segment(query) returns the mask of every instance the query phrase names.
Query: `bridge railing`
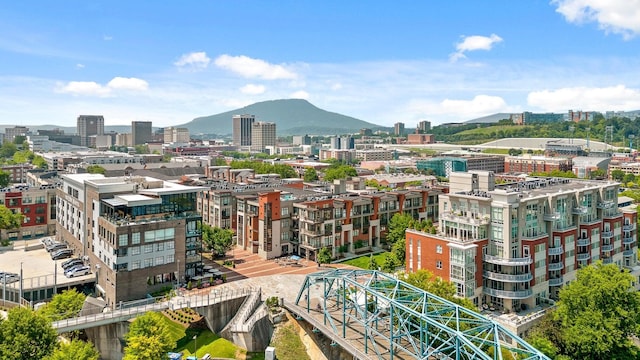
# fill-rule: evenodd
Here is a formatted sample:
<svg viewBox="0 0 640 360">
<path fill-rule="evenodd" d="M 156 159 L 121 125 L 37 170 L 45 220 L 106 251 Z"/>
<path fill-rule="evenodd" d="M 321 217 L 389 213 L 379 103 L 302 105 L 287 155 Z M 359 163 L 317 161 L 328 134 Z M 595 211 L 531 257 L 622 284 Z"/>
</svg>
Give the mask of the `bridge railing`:
<svg viewBox="0 0 640 360">
<path fill-rule="evenodd" d="M 52 324 L 54 328 L 60 328 L 77 327 L 84 324 L 95 323 L 110 319 L 121 318 L 131 318 L 143 313 L 150 311 L 160 311 L 168 308 L 168 303 L 164 302 L 160 303 L 147 304 L 142 306 L 134 307 L 99 313 L 77 317 L 70 318 L 56 321 Z"/>
</svg>

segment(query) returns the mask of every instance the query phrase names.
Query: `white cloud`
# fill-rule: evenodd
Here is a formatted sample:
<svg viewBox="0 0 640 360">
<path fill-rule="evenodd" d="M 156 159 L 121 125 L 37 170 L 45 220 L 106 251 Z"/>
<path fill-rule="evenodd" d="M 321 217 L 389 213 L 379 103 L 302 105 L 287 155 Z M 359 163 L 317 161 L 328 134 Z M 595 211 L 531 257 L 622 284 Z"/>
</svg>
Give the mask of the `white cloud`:
<svg viewBox="0 0 640 360">
<path fill-rule="evenodd" d="M 232 56 L 224 54 L 214 60 L 215 65 L 219 67 L 230 71 L 246 78 L 258 78 L 266 80 L 291 79 L 297 79 L 297 74 L 289 70 L 282 65 L 271 64 L 261 59 L 254 59 L 243 55 L 239 56 Z"/>
<path fill-rule="evenodd" d="M 174 65 L 182 69 L 187 69 L 195 71 L 202 70 L 207 68 L 211 60 L 207 55 L 206 52 L 194 52 L 182 55 L 174 64 Z"/>
<path fill-rule="evenodd" d="M 336 91 L 342 89 L 343 85 L 340 83 L 335 83 L 331 85 L 331 90 Z"/>
<path fill-rule="evenodd" d="M 76 63 L 76 68 L 80 69 L 85 68 L 85 65 L 80 63 L 78 63 L 77 65 Z"/>
<path fill-rule="evenodd" d="M 476 95 L 471 100 L 449 99 L 445 99 L 439 102 L 428 100 L 413 100 L 406 106 L 407 116 L 410 118 L 418 119 L 426 117 L 440 119 L 447 119 L 451 121 L 463 121 L 500 112 L 508 112 L 515 111 L 513 107 L 508 106 L 506 102 L 502 97 L 487 95 Z"/>
<path fill-rule="evenodd" d="M 136 78 L 114 77 L 106 86 L 111 89 L 121 89 L 130 90 L 143 91 L 148 89 L 148 83 L 144 80 Z"/>
<path fill-rule="evenodd" d="M 74 95 L 106 97 L 112 96 L 114 91 L 123 90 L 144 91 L 148 89 L 148 84 L 145 80 L 134 78 L 115 77 L 105 85 L 102 85 L 96 82 L 90 81 L 72 81 L 63 86 L 59 84 L 55 91 L 59 93 L 66 93 Z"/>
<path fill-rule="evenodd" d="M 462 58 L 466 58 L 465 53 L 469 51 L 483 50 L 487 51 L 492 49 L 493 45 L 504 40 L 496 34 L 491 34 L 489 37 L 485 36 L 476 35 L 463 37 L 462 41 L 456 44 L 456 52 L 450 55 L 451 61 L 455 61 Z"/>
<path fill-rule="evenodd" d="M 621 110 L 634 110 L 640 108 L 640 89 L 627 88 L 624 84 L 610 87 L 574 87 L 537 91 L 529 93 L 527 100 L 528 105 L 537 107 L 545 111 L 566 111 L 569 109 L 579 109 L 593 111 Z"/>
<path fill-rule="evenodd" d="M 264 85 L 248 84 L 240 88 L 240 90 L 243 94 L 254 95 L 258 95 L 264 93 L 266 89 Z"/>
<path fill-rule="evenodd" d="M 109 41 L 113 40 L 113 37 L 109 35 L 103 35 L 103 40 L 105 41 Z"/>
<path fill-rule="evenodd" d="M 600 28 L 608 33 L 621 34 L 625 39 L 629 39 L 636 35 L 640 34 L 640 0 L 553 0 L 552 4 L 557 5 L 556 11 L 564 16 L 568 22 L 577 24 L 589 22 L 597 22 Z"/>
<path fill-rule="evenodd" d="M 308 92 L 301 90 L 299 90 L 289 95 L 289 98 L 300 99 L 309 99 L 310 95 Z"/>
</svg>

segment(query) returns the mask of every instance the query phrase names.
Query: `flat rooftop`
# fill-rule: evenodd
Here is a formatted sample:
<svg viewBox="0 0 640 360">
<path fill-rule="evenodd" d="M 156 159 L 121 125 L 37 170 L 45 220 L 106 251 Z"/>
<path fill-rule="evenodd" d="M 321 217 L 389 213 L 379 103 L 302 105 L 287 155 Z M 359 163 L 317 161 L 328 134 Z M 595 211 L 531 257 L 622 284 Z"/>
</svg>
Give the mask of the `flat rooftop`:
<svg viewBox="0 0 640 360">
<path fill-rule="evenodd" d="M 95 280 L 95 273 L 87 275 L 70 278 L 65 277 L 61 264 L 67 259 L 56 261 L 52 260 L 50 254 L 43 248 L 35 250 L 25 251 L 24 241 L 16 241 L 14 244 L 14 250 L 2 252 L 0 252 L 0 271 L 19 274 L 22 266 L 23 278 L 23 291 L 29 291 L 35 289 L 51 287 L 55 285 L 62 287 L 87 283 Z M 40 243 L 40 239 L 26 241 L 28 247 L 34 246 Z M 15 282 L 6 285 L 8 289 L 19 289 L 19 282 Z"/>
</svg>

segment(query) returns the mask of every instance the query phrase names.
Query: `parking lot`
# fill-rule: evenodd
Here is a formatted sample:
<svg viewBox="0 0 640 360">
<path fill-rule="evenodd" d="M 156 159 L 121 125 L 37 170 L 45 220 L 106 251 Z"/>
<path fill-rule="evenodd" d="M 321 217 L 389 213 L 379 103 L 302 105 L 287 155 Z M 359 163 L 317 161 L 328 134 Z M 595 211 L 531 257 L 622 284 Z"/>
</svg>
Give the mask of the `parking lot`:
<svg viewBox="0 0 640 360">
<path fill-rule="evenodd" d="M 41 244 L 40 240 L 30 240 L 26 242 L 16 242 L 14 246 L 14 250 L 7 251 L 0 253 L 0 272 L 14 273 L 19 275 L 22 269 L 24 290 L 34 289 L 56 285 L 62 287 L 92 280 L 94 275 L 90 274 L 72 278 L 67 278 L 64 274 L 61 265 L 64 260 L 55 261 L 51 259 L 51 255 L 43 247 L 36 250 L 25 251 L 25 247 L 30 248 L 36 247 L 37 244 Z M 15 289 L 19 288 L 19 281 L 6 284 L 6 287 Z M 0 286 L 4 285 L 0 282 Z"/>
</svg>

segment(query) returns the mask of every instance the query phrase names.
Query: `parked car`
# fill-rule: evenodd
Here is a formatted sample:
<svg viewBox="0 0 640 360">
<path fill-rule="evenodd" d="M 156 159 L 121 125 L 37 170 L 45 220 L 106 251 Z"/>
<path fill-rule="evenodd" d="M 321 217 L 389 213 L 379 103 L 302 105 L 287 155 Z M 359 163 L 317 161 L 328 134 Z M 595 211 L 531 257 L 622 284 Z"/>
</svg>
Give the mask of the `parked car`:
<svg viewBox="0 0 640 360">
<path fill-rule="evenodd" d="M 3 273 L 1 274 L 0 275 L 0 284 L 8 284 L 16 282 L 20 280 L 20 276 L 18 274 L 8 273 Z"/>
<path fill-rule="evenodd" d="M 72 259 L 65 260 L 65 261 L 61 263 L 61 267 L 66 270 L 67 269 L 73 266 L 84 263 L 82 259 L 80 258 L 70 258 Z"/>
<path fill-rule="evenodd" d="M 81 266 L 79 267 L 75 267 L 65 272 L 65 275 L 70 278 L 73 277 L 77 276 L 81 276 L 90 274 L 90 267 L 86 266 Z"/>
<path fill-rule="evenodd" d="M 63 249 L 67 247 L 67 245 L 63 243 L 53 243 L 53 244 L 47 247 L 47 251 L 51 253 L 58 250 Z"/>
<path fill-rule="evenodd" d="M 50 237 L 45 237 L 41 239 L 41 243 L 46 247 L 47 247 L 55 243 L 54 239 Z"/>
<path fill-rule="evenodd" d="M 52 252 L 51 255 L 52 259 L 55 260 L 65 259 L 71 257 L 73 254 L 73 250 L 65 248 Z"/>
</svg>

